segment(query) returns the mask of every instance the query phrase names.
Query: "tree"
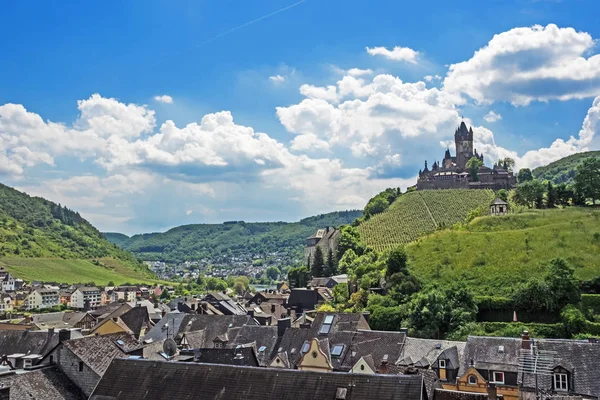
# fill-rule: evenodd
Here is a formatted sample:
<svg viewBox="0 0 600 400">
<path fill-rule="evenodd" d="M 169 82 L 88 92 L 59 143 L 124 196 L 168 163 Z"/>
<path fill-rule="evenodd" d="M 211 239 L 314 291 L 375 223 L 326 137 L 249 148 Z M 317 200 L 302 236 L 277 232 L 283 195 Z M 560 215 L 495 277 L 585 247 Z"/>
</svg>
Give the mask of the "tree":
<svg viewBox="0 0 600 400">
<path fill-rule="evenodd" d="M 302 288 L 307 286 L 309 279 L 310 271 L 307 267 L 301 266 L 302 267 L 292 268 L 288 271 L 288 280 L 291 287 L 298 288 Z"/>
<path fill-rule="evenodd" d="M 339 228 L 341 232 L 340 239 L 338 246 L 338 253 L 336 258 L 340 261 L 347 250 L 352 249 L 356 255 L 361 256 L 366 249 L 366 245 L 361 241 L 360 235 L 358 231 L 355 227 L 346 225 Z"/>
<path fill-rule="evenodd" d="M 335 304 L 339 304 L 344 305 L 348 302 L 349 298 L 349 287 L 347 283 L 339 283 L 333 287 L 332 293 L 334 301 Z"/>
<path fill-rule="evenodd" d="M 266 269 L 266 273 L 265 271 L 267 277 L 272 280 L 276 280 L 278 277 L 280 273 L 280 271 L 277 267 L 273 266 L 271 266 Z"/>
<path fill-rule="evenodd" d="M 407 257 L 406 253 L 403 248 L 399 247 L 391 251 L 391 252 L 387 259 L 386 264 L 386 277 L 389 277 L 396 273 L 408 274 L 407 265 Z"/>
<path fill-rule="evenodd" d="M 468 169 L 471 176 L 471 181 L 474 182 L 480 181 L 479 180 L 478 172 L 482 165 L 483 165 L 483 161 L 477 157 L 473 157 L 467 161 L 466 168 Z"/>
<path fill-rule="evenodd" d="M 116 286 L 115 285 L 115 284 L 112 280 L 108 282 L 107 286 L 112 287 Z"/>
<path fill-rule="evenodd" d="M 380 213 L 381 213 L 387 209 L 389 205 L 388 201 L 385 199 L 380 197 L 376 197 L 376 198 L 369 202 L 365 208 L 365 211 L 364 209 L 366 215 L 374 215 Z"/>
<path fill-rule="evenodd" d="M 313 277 L 322 277 L 324 272 L 324 261 L 323 254 L 322 250 L 320 246 L 316 246 L 311 267 L 311 273 Z"/>
<path fill-rule="evenodd" d="M 597 199 L 600 199 L 600 157 L 589 158 L 584 159 L 581 164 L 577 167 L 577 171 L 575 177 L 575 188 L 578 193 L 587 198 L 592 198 L 592 205 L 594 205 Z"/>
<path fill-rule="evenodd" d="M 556 193 L 556 201 L 558 205 L 564 206 L 568 206 L 570 202 L 573 197 L 573 192 L 571 188 L 567 186 L 567 184 L 563 182 L 555 187 Z"/>
<path fill-rule="evenodd" d="M 546 200 L 546 207 L 548 208 L 552 208 L 556 207 L 557 199 L 557 193 L 555 187 L 553 186 L 551 181 L 547 181 Z"/>
<path fill-rule="evenodd" d="M 548 289 L 550 295 L 549 300 L 549 312 L 557 312 L 561 310 L 568 304 L 576 304 L 580 302 L 581 298 L 581 294 L 578 281 L 574 275 L 574 269 L 567 264 L 562 258 L 553 259 L 547 269 L 545 279 Z"/>
<path fill-rule="evenodd" d="M 507 202 L 508 202 L 509 194 L 509 192 L 505 189 L 500 189 L 496 194 L 497 197 Z"/>
<path fill-rule="evenodd" d="M 233 289 L 237 295 L 241 295 L 240 296 L 244 294 L 246 290 L 242 281 L 236 281 L 233 286 Z"/>
<path fill-rule="evenodd" d="M 328 251 L 327 257 L 326 268 L 325 276 L 334 276 L 336 273 L 336 264 L 332 249 L 330 248 Z"/>
<path fill-rule="evenodd" d="M 517 178 L 518 182 L 520 183 L 533 180 L 533 176 L 531 170 L 528 168 L 524 168 L 518 171 Z"/>
<path fill-rule="evenodd" d="M 389 307 L 379 306 L 375 306 L 370 309 L 370 316 L 369 325 L 375 330 L 398 331 L 403 325 L 403 321 L 407 316 L 408 312 L 405 306 L 393 306 Z"/>
<path fill-rule="evenodd" d="M 503 168 L 504 169 L 509 172 L 512 172 L 515 165 L 515 162 L 513 158 L 507 157 L 502 160 L 502 164 Z"/>
<path fill-rule="evenodd" d="M 543 196 L 545 192 L 545 187 L 543 183 L 537 180 L 532 180 L 522 183 L 518 184 L 515 195 L 515 200 L 520 204 L 533 208 L 537 205 L 543 203 Z"/>
<path fill-rule="evenodd" d="M 338 268 L 339 272 L 344 274 L 348 272 L 350 266 L 356 261 L 358 257 L 354 251 L 355 250 L 349 249 L 343 254 L 343 255 L 338 264 Z"/>
</svg>

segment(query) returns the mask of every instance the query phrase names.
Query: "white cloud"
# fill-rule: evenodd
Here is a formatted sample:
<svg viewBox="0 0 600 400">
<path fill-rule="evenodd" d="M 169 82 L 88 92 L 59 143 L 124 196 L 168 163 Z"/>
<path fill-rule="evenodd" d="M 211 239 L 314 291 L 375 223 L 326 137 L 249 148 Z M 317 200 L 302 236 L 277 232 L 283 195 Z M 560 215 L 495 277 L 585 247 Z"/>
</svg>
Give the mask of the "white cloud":
<svg viewBox="0 0 600 400">
<path fill-rule="evenodd" d="M 388 48 L 382 47 L 374 47 L 372 48 L 366 47 L 367 53 L 373 56 L 379 55 L 384 57 L 390 60 L 397 61 L 404 61 L 409 63 L 416 64 L 420 53 L 414 50 L 407 47 L 402 47 L 396 46 L 391 50 L 386 49 Z"/>
<path fill-rule="evenodd" d="M 167 104 L 171 104 L 173 103 L 173 99 L 171 96 L 167 95 L 156 95 L 158 96 L 154 96 L 154 100 L 158 102 Z"/>
<path fill-rule="evenodd" d="M 352 68 L 347 71 L 348 76 L 349 75 L 355 77 L 357 77 L 365 75 L 370 75 L 374 72 L 370 69 L 366 69 Z"/>
<path fill-rule="evenodd" d="M 185 214 L 188 215 L 190 215 L 194 212 L 191 210 L 186 210 Z"/>
<path fill-rule="evenodd" d="M 506 101 L 516 105 L 526 105 L 533 101 L 566 100 L 593 97 L 600 94 L 600 54 L 584 57 L 596 44 L 590 34 L 576 31 L 572 28 L 561 28 L 551 24 L 544 27 L 539 25 L 523 28 L 517 28 L 495 35 L 486 46 L 475 52 L 472 58 L 467 61 L 451 65 L 444 81 L 445 90 L 466 94 L 480 103 L 491 103 L 497 101 Z"/>
<path fill-rule="evenodd" d="M 337 90 L 336 86 L 319 87 L 307 84 L 303 84 L 299 90 L 302 95 L 309 98 L 314 99 L 319 99 L 324 100 L 330 102 L 338 102 L 338 97 Z"/>
<path fill-rule="evenodd" d="M 439 81 L 443 78 L 439 75 L 428 75 L 423 78 L 427 83 L 435 81 Z"/>
<path fill-rule="evenodd" d="M 270 76 L 269 79 L 272 83 L 276 85 L 285 82 L 286 78 L 284 76 L 277 74 L 278 75 Z"/>
<path fill-rule="evenodd" d="M 427 88 L 424 82 L 406 83 L 396 77 L 384 74 L 375 76 L 370 82 L 347 75 L 337 82 L 337 88 L 331 84 L 326 92 L 322 87 L 320 93 L 329 92 L 331 96 L 315 96 L 305 90 L 301 91 L 308 97 L 299 103 L 286 107 L 277 107 L 277 114 L 281 123 L 288 131 L 298 135 L 293 141 L 293 147 L 304 149 L 317 147 L 327 149 L 334 147 L 349 148 L 356 157 L 379 157 L 392 156 L 400 150 L 404 153 L 411 151 L 404 148 L 406 140 L 423 135 L 433 137 L 445 134 L 452 131 L 460 120 L 457 105 L 463 103 L 460 97 L 435 88 Z"/>
<path fill-rule="evenodd" d="M 492 110 L 491 110 L 483 117 L 485 121 L 489 122 L 487 123 L 492 123 L 502 119 L 502 118 L 501 114 L 498 114 L 496 113 Z"/>
</svg>

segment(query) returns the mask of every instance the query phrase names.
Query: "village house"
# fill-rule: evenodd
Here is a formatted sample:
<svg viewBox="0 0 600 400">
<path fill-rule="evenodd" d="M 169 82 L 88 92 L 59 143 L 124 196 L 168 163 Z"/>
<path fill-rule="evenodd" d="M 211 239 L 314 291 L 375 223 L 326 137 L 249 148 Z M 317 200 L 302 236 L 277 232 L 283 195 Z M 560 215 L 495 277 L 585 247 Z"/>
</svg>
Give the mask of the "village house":
<svg viewBox="0 0 600 400">
<path fill-rule="evenodd" d="M 12 296 L 7 293 L 2 293 L 0 296 L 0 314 L 3 314 L 12 312 L 14 308 L 13 305 L 13 301 L 14 303 Z"/>
<path fill-rule="evenodd" d="M 341 235 L 341 231 L 334 227 L 327 227 L 323 229 L 319 229 L 312 235 L 306 239 L 306 243 L 304 251 L 304 265 L 313 265 L 315 253 L 317 248 L 320 248 L 323 257 L 323 261 L 326 262 L 330 250 L 335 258 L 337 255 L 337 251 Z"/>
<path fill-rule="evenodd" d="M 96 287 L 92 287 L 82 286 L 73 291 L 71 295 L 70 305 L 72 308 L 83 309 L 94 309 L 101 305 L 101 290 Z"/>
<path fill-rule="evenodd" d="M 509 203 L 499 198 L 496 198 L 492 203 L 490 206 L 490 214 L 494 216 L 496 216 L 507 215 L 509 210 Z"/>
<path fill-rule="evenodd" d="M 130 335 L 122 333 L 108 335 L 96 336 L 88 336 L 78 339 L 62 341 L 46 358 L 55 364 L 86 396 L 90 395 L 113 359 L 117 357 L 128 357 L 132 350 L 140 347 L 137 341 Z"/>
<path fill-rule="evenodd" d="M 34 309 L 42 309 L 51 308 L 60 305 L 60 299 L 58 290 L 50 289 L 37 288 L 32 291 L 26 297 L 23 305 L 25 309 L 29 310 Z"/>
</svg>

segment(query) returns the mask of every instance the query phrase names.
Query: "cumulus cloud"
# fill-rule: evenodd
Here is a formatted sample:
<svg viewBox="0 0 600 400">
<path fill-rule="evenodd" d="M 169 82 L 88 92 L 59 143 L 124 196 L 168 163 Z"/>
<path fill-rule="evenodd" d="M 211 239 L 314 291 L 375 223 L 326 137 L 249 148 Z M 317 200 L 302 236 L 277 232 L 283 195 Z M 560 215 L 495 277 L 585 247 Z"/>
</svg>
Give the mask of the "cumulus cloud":
<svg viewBox="0 0 600 400">
<path fill-rule="evenodd" d="M 526 105 L 533 101 L 566 100 L 593 97 L 600 94 L 600 55 L 596 54 L 586 58 L 586 54 L 592 50 L 596 43 L 590 34 L 570 28 L 560 28 L 553 24 L 544 27 L 539 25 L 531 27 L 517 28 L 495 35 L 486 46 L 476 51 L 471 59 L 450 66 L 449 71 L 444 81 L 445 90 L 465 94 L 480 103 L 491 103 L 497 101 L 506 101 L 518 106 Z"/>
<path fill-rule="evenodd" d="M 347 71 L 348 76 L 349 75 L 355 77 L 357 77 L 365 75 L 370 75 L 374 72 L 370 69 L 366 69 L 352 68 Z"/>
<path fill-rule="evenodd" d="M 370 81 L 346 75 L 334 85 L 319 89 L 318 93 L 329 93 L 331 96 L 315 96 L 316 90 L 311 86 L 312 92 L 300 91 L 307 97 L 299 103 L 286 107 L 277 107 L 277 114 L 281 123 L 288 131 L 297 135 L 293 140 L 293 147 L 305 149 L 315 147 L 326 149 L 335 147 L 348 148 L 355 157 L 380 157 L 392 156 L 397 150 L 405 148 L 407 139 L 422 136 L 435 137 L 452 131 L 460 119 L 457 106 L 463 102 L 460 97 L 435 88 L 427 88 L 424 82 L 407 83 L 394 76 L 384 74 L 376 76 Z"/>
<path fill-rule="evenodd" d="M 489 122 L 487 123 L 492 123 L 502 119 L 502 118 L 501 114 L 498 114 L 496 113 L 492 110 L 491 110 L 483 117 L 485 121 Z"/>
<path fill-rule="evenodd" d="M 392 50 L 388 50 L 388 49 L 384 47 L 380 47 L 366 48 L 368 54 L 372 56 L 382 56 L 390 60 L 397 61 L 402 61 L 414 64 L 416 64 L 418 60 L 419 52 L 407 47 L 403 47 L 395 46 Z"/>
<path fill-rule="evenodd" d="M 278 75 L 270 76 L 269 79 L 273 84 L 280 84 L 284 82 L 285 82 L 286 78 L 284 76 L 277 74 Z"/>
<path fill-rule="evenodd" d="M 439 75 L 428 75 L 423 78 L 426 82 L 440 81 L 443 78 Z"/>
<path fill-rule="evenodd" d="M 156 95 L 158 96 L 154 96 L 154 100 L 160 103 L 171 104 L 173 103 L 173 99 L 171 96 L 167 95 Z"/>
</svg>

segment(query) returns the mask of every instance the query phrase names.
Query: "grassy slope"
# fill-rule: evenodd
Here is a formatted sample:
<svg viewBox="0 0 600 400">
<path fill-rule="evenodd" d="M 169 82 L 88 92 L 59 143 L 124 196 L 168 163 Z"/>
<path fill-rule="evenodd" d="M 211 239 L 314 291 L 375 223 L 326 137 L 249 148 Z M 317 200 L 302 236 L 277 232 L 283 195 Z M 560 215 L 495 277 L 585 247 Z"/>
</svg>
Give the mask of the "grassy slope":
<svg viewBox="0 0 600 400">
<path fill-rule="evenodd" d="M 519 214 L 512 214 L 506 217 L 481 217 L 473 221 L 465 231 L 444 230 L 421 239 L 407 246 L 413 272 L 425 282 L 437 281 L 449 283 L 461 278 L 467 281 L 474 292 L 484 295 L 507 294 L 516 283 L 522 282 L 534 276 L 542 274 L 544 264 L 556 257 L 564 257 L 576 270 L 576 276 L 580 279 L 585 280 L 600 275 L 600 241 L 594 238 L 594 233 L 600 232 L 600 211 L 581 208 L 567 208 L 569 209 L 534 210 Z"/>
<path fill-rule="evenodd" d="M 136 254 L 140 258 L 148 260 L 179 261 L 200 259 L 206 257 L 233 256 L 247 253 L 258 254 L 276 252 L 288 252 L 300 257 L 307 237 L 314 233 L 316 229 L 328 226 L 337 226 L 350 223 L 361 215 L 362 211 L 346 211 L 324 214 L 304 219 L 295 223 L 276 222 L 268 223 L 246 223 L 242 222 L 219 224 L 200 224 L 179 226 L 163 233 L 153 233 L 133 236 L 124 242 L 120 242 L 121 247 Z M 107 238 L 116 243 L 124 238 L 107 233 Z"/>
<path fill-rule="evenodd" d="M 458 189 L 454 190 L 431 190 L 411 192 L 400 196 L 385 212 L 376 215 L 361 223 L 358 228 L 362 239 L 370 246 L 377 250 L 382 251 L 406 244 L 420 237 L 431 233 L 441 227 L 449 227 L 458 222 L 463 222 L 470 211 L 481 206 L 488 206 L 494 198 L 493 192 L 488 190 L 477 190 Z"/>
<path fill-rule="evenodd" d="M 104 284 L 111 280 L 117 282 L 152 280 L 152 274 L 130 254 L 107 241 L 100 232 L 75 212 L 65 209 L 47 200 L 29 196 L 11 188 L 0 184 L 0 264 L 18 277 L 30 280 L 49 280 L 63 282 L 82 282 L 95 281 L 100 284 Z"/>
<path fill-rule="evenodd" d="M 591 157 L 600 157 L 600 151 L 589 152 L 577 153 L 561 159 L 547 165 L 537 168 L 532 171 L 534 178 L 542 180 L 550 180 L 557 184 L 564 183 L 570 184 L 574 183 L 574 178 L 577 166 L 585 159 Z"/>
</svg>

